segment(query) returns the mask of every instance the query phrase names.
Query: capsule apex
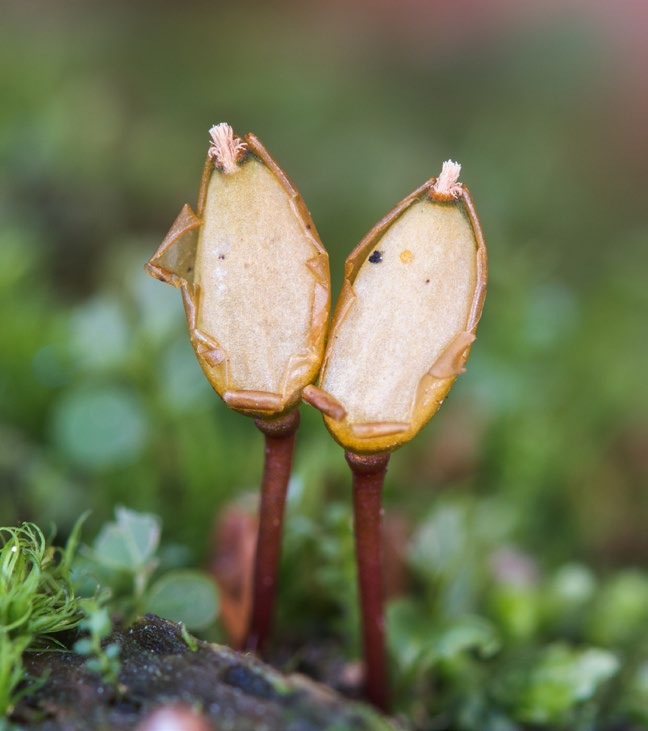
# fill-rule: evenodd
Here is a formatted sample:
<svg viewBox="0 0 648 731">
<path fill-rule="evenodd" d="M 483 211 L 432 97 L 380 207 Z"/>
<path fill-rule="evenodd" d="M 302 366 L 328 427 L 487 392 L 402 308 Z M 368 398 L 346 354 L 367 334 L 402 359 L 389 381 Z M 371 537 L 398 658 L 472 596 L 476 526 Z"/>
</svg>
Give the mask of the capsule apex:
<svg viewBox="0 0 648 731">
<path fill-rule="evenodd" d="M 236 173 L 239 168 L 238 164 L 247 150 L 247 145 L 241 138 L 234 135 L 232 127 L 226 123 L 221 123 L 211 127 L 209 131 L 211 141 L 208 153 L 209 158 L 213 161 L 216 166 L 222 169 L 223 173 L 228 174 Z"/>
<path fill-rule="evenodd" d="M 461 194 L 462 188 L 458 181 L 461 170 L 461 165 L 449 159 L 443 163 L 441 172 L 433 188 L 434 192 L 442 196 L 450 196 L 455 199 Z"/>
</svg>

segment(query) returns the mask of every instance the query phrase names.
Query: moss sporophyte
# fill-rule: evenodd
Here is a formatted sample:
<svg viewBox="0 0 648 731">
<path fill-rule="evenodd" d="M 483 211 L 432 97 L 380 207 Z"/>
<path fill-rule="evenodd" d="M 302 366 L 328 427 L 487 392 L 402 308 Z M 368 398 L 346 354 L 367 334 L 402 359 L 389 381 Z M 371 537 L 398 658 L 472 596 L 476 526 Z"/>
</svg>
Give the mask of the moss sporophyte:
<svg viewBox="0 0 648 731">
<path fill-rule="evenodd" d="M 186 204 L 146 268 L 150 274 L 181 289 L 192 345 L 209 382 L 229 407 L 255 418 L 257 427 L 264 433 L 266 444 L 255 571 L 253 604 L 247 648 L 260 650 L 268 636 L 272 617 L 285 501 L 299 416 L 297 409 L 305 386 L 313 382 L 321 367 L 330 307 L 329 259 L 298 191 L 255 135 L 235 136 L 229 124 L 219 124 L 210 129 L 211 141 L 202 176 L 196 213 Z"/>
<path fill-rule="evenodd" d="M 254 417 L 267 440 L 248 648 L 259 650 L 268 637 L 272 616 L 285 500 L 301 398 L 320 410 L 333 437 L 344 448 L 353 476 L 355 530 L 368 698 L 381 709 L 389 706 L 384 647 L 380 522 L 382 487 L 390 452 L 413 438 L 436 412 L 465 364 L 482 310 L 487 276 L 486 248 L 469 190 L 459 182 L 460 165 L 446 161 L 438 178 L 427 180 L 376 224 L 346 259 L 344 285 L 327 335 L 330 298 L 329 260 L 302 200 L 291 182 L 254 134 L 237 137 L 229 126 L 221 123 L 210 130 L 211 141 L 202 177 L 196 213 L 186 204 L 146 268 L 151 275 L 181 289 L 193 348 L 208 379 L 229 407 Z"/>
<path fill-rule="evenodd" d="M 467 188 L 457 182 L 461 166 L 447 161 L 439 178 L 427 181 L 381 219 L 346 259 L 344 285 L 334 313 L 318 386 L 307 386 L 303 398 L 322 411 L 331 434 L 346 449 L 363 455 L 390 451 L 413 438 L 438 409 L 457 376 L 463 371 L 482 310 L 487 273 L 486 254 L 480 226 Z"/>
<path fill-rule="evenodd" d="M 461 166 L 450 161 L 444 163 L 440 176 L 426 182 L 398 204 L 372 228 L 346 260 L 344 285 L 333 318 L 318 385 L 305 388 L 303 398 L 322 411 L 328 430 L 344 448 L 353 476 L 354 518 L 368 698 L 380 708 L 388 708 L 388 690 L 384 648 L 382 571 L 380 556 L 381 534 L 381 494 L 390 452 L 413 438 L 437 411 L 458 375 L 463 372 L 483 306 L 487 275 L 486 251 L 482 232 L 468 189 L 458 181 Z"/>
<path fill-rule="evenodd" d="M 186 204 L 163 242 L 146 267 L 150 274 L 181 289 L 192 343 L 200 363 L 210 383 L 230 408 L 266 420 L 285 415 L 299 404 L 303 388 L 314 380 L 321 366 L 330 302 L 328 259 L 307 210 L 293 184 L 255 136 L 235 137 L 230 126 L 221 123 L 210 130 L 212 140 L 203 172 L 196 213 Z"/>
</svg>

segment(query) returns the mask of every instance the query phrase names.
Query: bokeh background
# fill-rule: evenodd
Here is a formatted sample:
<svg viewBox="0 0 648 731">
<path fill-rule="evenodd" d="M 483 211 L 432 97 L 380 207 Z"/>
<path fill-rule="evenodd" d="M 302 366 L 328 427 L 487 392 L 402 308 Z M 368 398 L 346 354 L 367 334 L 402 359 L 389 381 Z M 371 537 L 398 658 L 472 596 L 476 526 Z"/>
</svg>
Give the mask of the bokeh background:
<svg viewBox="0 0 648 731">
<path fill-rule="evenodd" d="M 206 560 L 214 517 L 259 483 L 262 439 L 248 420 L 229 412 L 205 383 L 189 345 L 178 292 L 146 277 L 142 269 L 185 201 L 194 205 L 211 124 L 223 121 L 258 134 L 301 190 L 330 255 L 335 294 L 340 287 L 345 256 L 380 216 L 451 158 L 459 160 L 480 214 L 489 250 L 491 275 L 484 315 L 468 367 L 441 411 L 416 441 L 393 456 L 386 492 L 387 513 L 402 518 L 401 534 L 421 538 L 421 516 L 439 516 L 437 558 L 460 536 L 456 565 L 469 565 L 465 547 L 478 540 L 477 519 L 492 542 L 543 572 L 574 561 L 595 576 L 644 567 L 648 559 L 648 336 L 648 217 L 645 179 L 648 172 L 648 10 L 640 0 L 524 3 L 502 0 L 443 3 L 408 0 L 249 3 L 68 0 L 3 0 L 0 38 L 0 514 L 4 525 L 27 519 L 56 524 L 63 536 L 81 512 L 91 508 L 90 534 L 121 504 L 162 515 L 166 540 L 187 546 L 197 563 Z M 349 530 L 349 489 L 342 451 L 329 438 L 317 414 L 305 407 L 291 498 L 297 544 L 301 519 L 324 530 L 322 560 L 331 567 Z"/>
</svg>

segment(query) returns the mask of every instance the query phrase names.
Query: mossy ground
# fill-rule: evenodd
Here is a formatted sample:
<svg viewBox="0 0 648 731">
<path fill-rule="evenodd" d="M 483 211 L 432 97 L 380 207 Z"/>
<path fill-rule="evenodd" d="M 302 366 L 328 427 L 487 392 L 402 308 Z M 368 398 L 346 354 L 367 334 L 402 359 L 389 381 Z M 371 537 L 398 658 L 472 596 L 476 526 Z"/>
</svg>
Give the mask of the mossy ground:
<svg viewBox="0 0 648 731">
<path fill-rule="evenodd" d="M 177 624 L 150 615 L 137 621 L 128 629 L 116 630 L 110 641 L 120 643 L 122 663 L 117 686 L 103 683 L 98 675 L 88 671 L 83 657 L 68 652 L 28 654 L 25 665 L 35 675 L 49 674 L 47 683 L 19 703 L 11 719 L 18 727 L 38 731 L 100 731 L 133 729 L 154 710 L 162 705 L 181 704 L 201 711 L 213 728 L 222 731 L 352 731 L 388 731 L 394 727 L 366 706 L 347 701 L 335 693 L 300 676 L 284 676 L 251 656 L 235 652 L 223 646 L 200 642 L 194 652 L 188 647 Z"/>
</svg>

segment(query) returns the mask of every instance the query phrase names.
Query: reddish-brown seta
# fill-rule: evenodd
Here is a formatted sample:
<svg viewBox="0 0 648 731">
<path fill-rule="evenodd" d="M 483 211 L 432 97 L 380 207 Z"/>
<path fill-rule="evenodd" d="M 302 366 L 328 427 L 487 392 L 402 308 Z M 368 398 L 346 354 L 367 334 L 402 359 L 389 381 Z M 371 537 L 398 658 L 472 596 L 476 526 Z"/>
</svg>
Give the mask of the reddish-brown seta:
<svg viewBox="0 0 648 731">
<path fill-rule="evenodd" d="M 294 410 L 276 419 L 258 419 L 254 422 L 265 437 L 265 458 L 259 514 L 259 525 L 255 559 L 252 613 L 245 649 L 259 653 L 263 650 L 271 630 L 274 611 L 277 577 L 280 558 L 284 511 L 293 458 L 296 434 L 300 420 L 299 410 Z"/>
<path fill-rule="evenodd" d="M 363 642 L 365 665 L 365 690 L 367 699 L 375 706 L 386 713 L 389 709 L 389 689 L 385 648 L 384 609 L 384 589 L 383 585 L 381 519 L 382 515 L 382 491 L 390 453 L 382 453 L 371 455 L 360 455 L 347 451 L 345 456 L 353 474 L 353 496 L 355 541 L 362 623 Z"/>
</svg>

